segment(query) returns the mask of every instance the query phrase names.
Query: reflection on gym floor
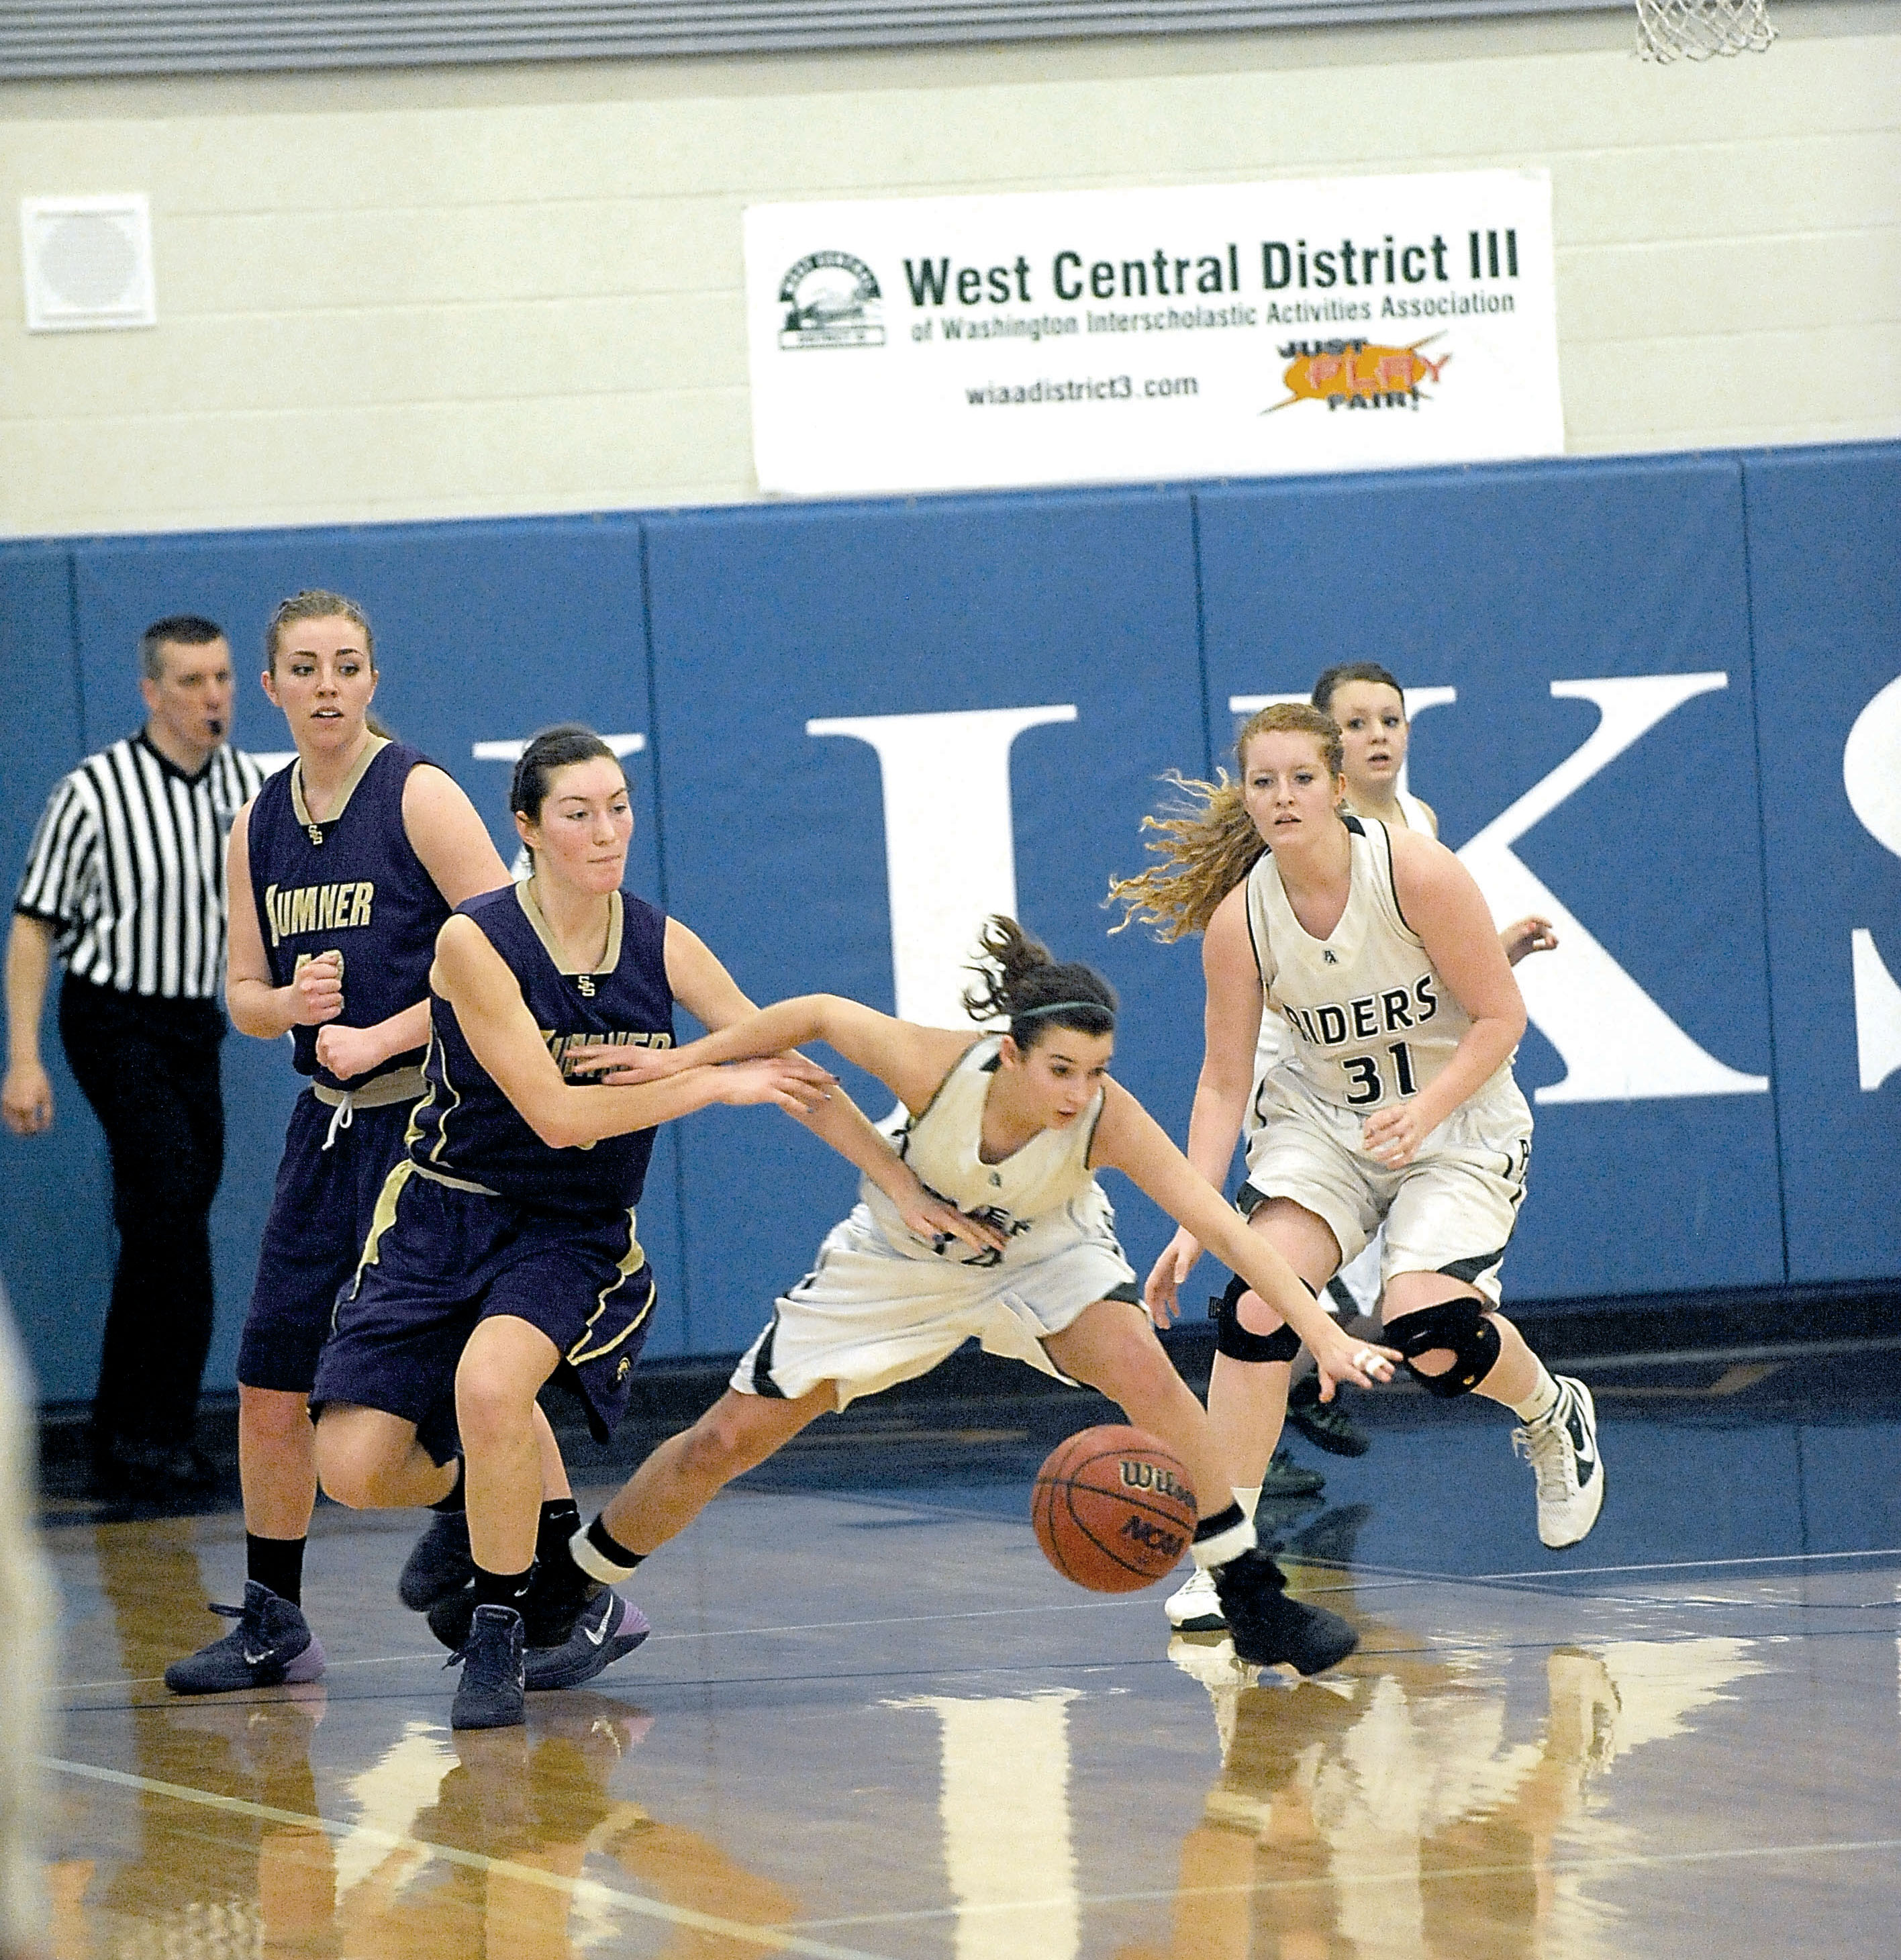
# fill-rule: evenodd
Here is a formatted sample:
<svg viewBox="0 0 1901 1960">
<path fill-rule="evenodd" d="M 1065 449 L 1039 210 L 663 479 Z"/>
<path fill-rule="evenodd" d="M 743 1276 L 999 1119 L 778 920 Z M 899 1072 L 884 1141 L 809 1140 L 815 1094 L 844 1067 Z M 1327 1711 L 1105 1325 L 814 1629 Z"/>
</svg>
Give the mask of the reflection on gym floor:
<svg viewBox="0 0 1901 1960">
<path fill-rule="evenodd" d="M 1791 1439 L 1775 1422 L 1705 1430 L 1646 1533 L 1629 1481 L 1619 1561 L 1542 1555 L 1523 1516 L 1493 1532 L 1489 1503 L 1470 1504 L 1457 1558 L 1393 1559 L 1404 1542 L 1448 1551 L 1447 1519 L 1409 1535 L 1448 1447 L 1406 1427 L 1384 1431 L 1349 1500 L 1279 1517 L 1298 1580 L 1361 1628 L 1361 1652 L 1330 1677 L 1300 1684 L 1240 1666 L 1221 1636 L 1167 1637 L 1157 1591 L 1110 1600 L 1067 1587 L 1037 1555 L 1024 1513 L 1022 1469 L 1047 1443 L 1017 1412 L 986 1411 L 984 1430 L 859 1443 L 848 1476 L 823 1445 L 731 1495 L 640 1575 L 654 1638 L 585 1691 L 533 1698 L 526 1730 L 452 1734 L 441 1653 L 393 1597 L 409 1524 L 322 1511 L 307 1592 L 332 1662 L 310 1687 L 183 1703 L 158 1682 L 164 1662 L 204 1637 L 205 1599 L 229 1596 L 242 1540 L 235 1516 L 64 1523 L 49 1534 L 65 1600 L 65 1727 L 51 1783 L 57 1825 L 47 1949 L 53 1960 L 243 1955 L 458 1960 L 794 1954 L 912 1960 L 1696 1960 L 1702 1955 L 1886 1953 L 1901 1908 L 1899 1550 L 1783 1543 L 1689 1565 L 1697 1509 L 1786 1460 Z M 1896 1461 L 1893 1418 L 1865 1407 L 1855 1417 L 1870 1465 Z M 1627 1462 L 1658 1443 L 1614 1416 L 1606 1433 Z M 1844 1449 L 1841 1434 L 1807 1446 L 1810 1468 Z"/>
</svg>

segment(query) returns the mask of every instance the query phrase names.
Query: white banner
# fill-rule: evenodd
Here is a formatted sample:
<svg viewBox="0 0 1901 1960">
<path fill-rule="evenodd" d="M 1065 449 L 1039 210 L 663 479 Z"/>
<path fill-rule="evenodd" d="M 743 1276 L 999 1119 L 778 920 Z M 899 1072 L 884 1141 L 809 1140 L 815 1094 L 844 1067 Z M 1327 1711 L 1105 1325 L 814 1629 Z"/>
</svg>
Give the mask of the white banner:
<svg viewBox="0 0 1901 1960">
<path fill-rule="evenodd" d="M 1562 451 L 1549 175 L 1526 170 L 1182 188 L 755 206 L 745 212 L 745 259 L 756 473 L 764 492 L 826 495 L 1270 474 L 1549 455 Z"/>
</svg>

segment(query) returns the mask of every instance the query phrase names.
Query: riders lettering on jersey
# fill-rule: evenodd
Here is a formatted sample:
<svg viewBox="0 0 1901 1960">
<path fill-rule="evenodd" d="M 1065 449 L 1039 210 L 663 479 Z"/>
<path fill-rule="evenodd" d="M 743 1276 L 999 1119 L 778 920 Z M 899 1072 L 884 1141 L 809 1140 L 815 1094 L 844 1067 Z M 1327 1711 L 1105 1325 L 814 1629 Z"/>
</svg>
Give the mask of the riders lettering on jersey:
<svg viewBox="0 0 1901 1960">
<path fill-rule="evenodd" d="M 282 890 L 275 883 L 265 886 L 263 909 L 273 949 L 285 939 L 307 933 L 368 927 L 371 923 L 376 886 L 371 880 L 346 880 Z"/>
<path fill-rule="evenodd" d="M 1428 1087 L 1455 1052 L 1472 1023 L 1401 912 L 1393 883 L 1392 841 L 1384 824 L 1347 814 L 1349 867 L 1346 902 L 1328 934 L 1309 934 L 1294 911 L 1269 851 L 1248 873 L 1247 919 L 1266 1008 L 1283 1016 L 1292 1048 L 1263 1073 L 1261 1083 L 1283 1070 L 1328 1102 L 1361 1114 L 1384 1102 L 1409 1099 Z"/>
<path fill-rule="evenodd" d="M 1339 1003 L 1326 1003 L 1313 1006 L 1286 1005 L 1281 1010 L 1313 1046 L 1327 1049 L 1424 1025 L 1435 1017 L 1441 1005 L 1433 988 L 1434 974 L 1428 971 L 1419 975 L 1411 984 Z"/>
</svg>

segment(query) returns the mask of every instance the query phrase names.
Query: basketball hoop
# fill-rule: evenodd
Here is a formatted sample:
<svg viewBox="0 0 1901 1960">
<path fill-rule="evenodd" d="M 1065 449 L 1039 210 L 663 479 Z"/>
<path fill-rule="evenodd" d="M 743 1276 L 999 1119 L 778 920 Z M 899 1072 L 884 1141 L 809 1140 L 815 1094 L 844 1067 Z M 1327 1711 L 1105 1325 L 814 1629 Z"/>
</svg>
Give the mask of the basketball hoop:
<svg viewBox="0 0 1901 1960">
<path fill-rule="evenodd" d="M 1664 63 L 1681 58 L 1697 61 L 1748 51 L 1764 52 L 1776 37 L 1768 17 L 1766 0 L 1636 0 L 1638 22 L 1638 52 L 1645 59 Z"/>
</svg>

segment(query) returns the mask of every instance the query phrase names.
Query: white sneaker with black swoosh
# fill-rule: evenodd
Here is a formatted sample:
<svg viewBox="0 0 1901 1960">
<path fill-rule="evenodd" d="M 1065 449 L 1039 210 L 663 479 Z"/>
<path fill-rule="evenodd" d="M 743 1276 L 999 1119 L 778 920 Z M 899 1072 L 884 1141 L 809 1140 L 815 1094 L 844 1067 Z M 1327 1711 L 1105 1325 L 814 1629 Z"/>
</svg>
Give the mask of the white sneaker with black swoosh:
<svg viewBox="0 0 1901 1960">
<path fill-rule="evenodd" d="M 1548 1415 L 1512 1431 L 1513 1450 L 1529 1460 L 1536 1476 L 1539 1536 L 1548 1548 L 1565 1548 L 1583 1541 L 1597 1521 L 1603 1498 L 1606 1478 L 1597 1442 L 1593 1399 L 1586 1385 L 1575 1378 L 1558 1376 L 1559 1401 Z"/>
<path fill-rule="evenodd" d="M 525 1687 L 530 1691 L 574 1688 L 587 1682 L 645 1641 L 651 1629 L 641 1610 L 610 1589 L 587 1605 L 566 1641 L 557 1647 L 527 1649 L 524 1659 Z"/>
</svg>

